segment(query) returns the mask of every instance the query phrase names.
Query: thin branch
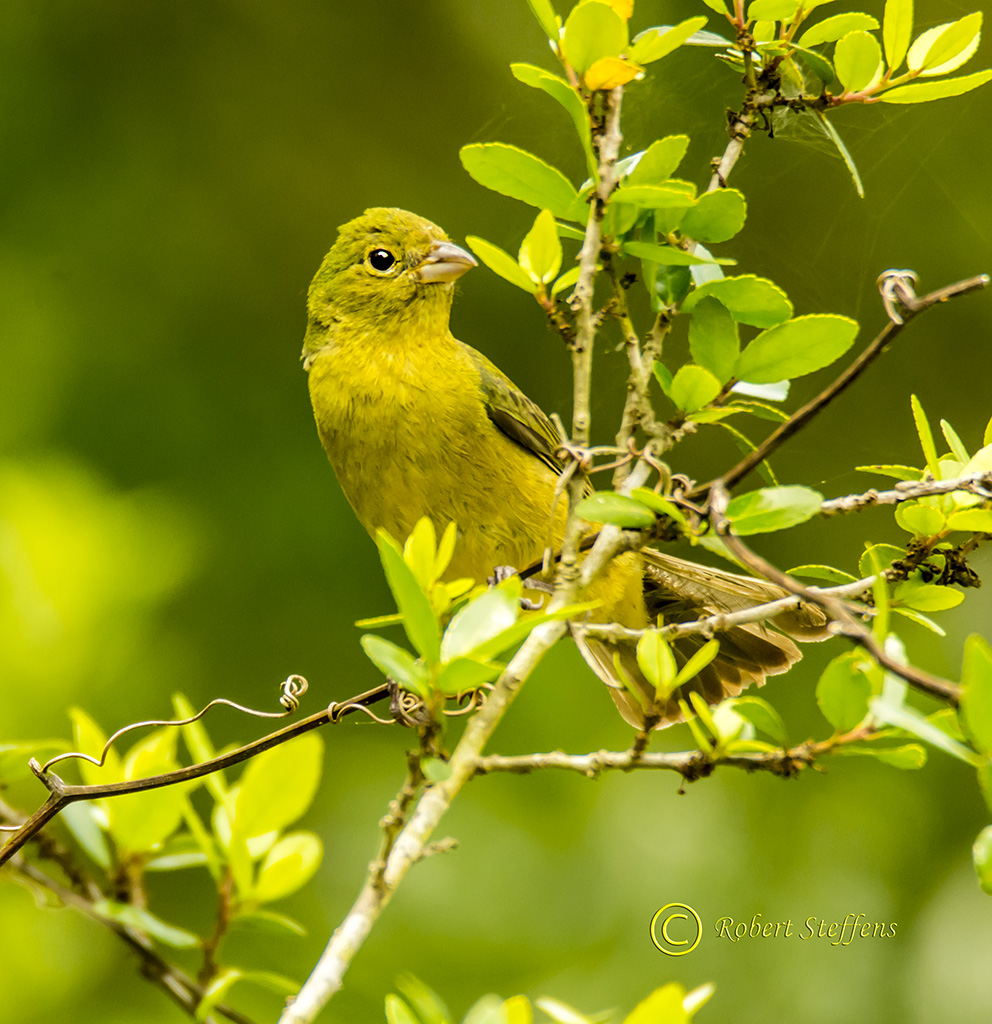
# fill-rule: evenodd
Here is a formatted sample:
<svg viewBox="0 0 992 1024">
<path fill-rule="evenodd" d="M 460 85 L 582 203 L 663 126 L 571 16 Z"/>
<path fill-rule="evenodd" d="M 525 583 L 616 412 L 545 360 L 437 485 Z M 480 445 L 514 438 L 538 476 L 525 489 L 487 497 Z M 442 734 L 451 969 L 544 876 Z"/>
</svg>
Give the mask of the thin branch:
<svg viewBox="0 0 992 1024">
<path fill-rule="evenodd" d="M 745 477 L 783 443 L 800 430 L 819 412 L 851 385 L 874 361 L 912 319 L 936 305 L 985 287 L 989 282 L 988 275 L 980 275 L 939 289 L 915 300 L 904 308 L 901 322 L 890 320 L 869 345 L 831 384 L 776 429 L 754 450 L 718 479 L 725 488 L 730 488 Z M 694 487 L 689 496 L 697 497 L 711 488 L 717 480 Z"/>
<path fill-rule="evenodd" d="M 733 114 L 729 117 L 728 126 L 729 141 L 722 156 L 713 161 L 713 171 L 707 192 L 715 191 L 726 187 L 730 174 L 743 151 L 745 141 L 749 138 L 756 116 L 746 108 L 740 114 Z"/>
<path fill-rule="evenodd" d="M 896 504 L 908 500 L 960 491 L 964 491 L 992 501 L 992 472 L 985 472 L 939 481 L 932 480 L 910 481 L 899 483 L 892 490 L 880 491 L 871 489 L 866 492 L 827 500 L 822 503 L 820 511 L 823 516 L 832 516 L 856 511 L 876 505 Z"/>
</svg>

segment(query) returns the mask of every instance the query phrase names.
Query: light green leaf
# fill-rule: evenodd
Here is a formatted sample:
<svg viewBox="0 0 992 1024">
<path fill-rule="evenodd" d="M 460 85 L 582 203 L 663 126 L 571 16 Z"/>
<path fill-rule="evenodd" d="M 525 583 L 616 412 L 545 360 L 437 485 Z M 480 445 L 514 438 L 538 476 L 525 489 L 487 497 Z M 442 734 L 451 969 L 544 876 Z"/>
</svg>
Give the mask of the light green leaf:
<svg viewBox="0 0 992 1024">
<path fill-rule="evenodd" d="M 416 524 L 403 545 L 403 558 L 411 570 L 419 587 L 425 592 L 435 580 L 434 569 L 437 548 L 436 533 L 432 520 L 425 515 Z"/>
<path fill-rule="evenodd" d="M 114 861 L 107 840 L 95 814 L 96 809 L 91 801 L 68 804 L 61 813 L 61 819 L 81 847 L 100 867 L 109 872 Z"/>
<path fill-rule="evenodd" d="M 502 664 L 490 661 L 464 657 L 456 657 L 444 664 L 437 678 L 437 687 L 447 695 L 456 695 L 466 691 L 478 689 L 484 684 L 497 678 L 504 667 Z"/>
<path fill-rule="evenodd" d="M 417 1017 L 400 997 L 390 992 L 385 998 L 385 1013 L 387 1024 L 421 1024 Z"/>
<path fill-rule="evenodd" d="M 688 296 L 683 304 L 683 311 L 690 312 L 704 296 L 710 295 L 720 300 L 737 322 L 757 327 L 768 328 L 788 320 L 792 314 L 793 308 L 784 291 L 769 280 L 750 274 L 723 278 L 707 282 L 699 286 Z"/>
<path fill-rule="evenodd" d="M 501 143 L 479 143 L 463 147 L 459 154 L 463 165 L 471 177 L 483 186 L 541 209 L 548 208 L 557 216 L 567 220 L 578 193 L 561 171 L 532 154 L 517 147 Z"/>
<path fill-rule="evenodd" d="M 444 1002 L 432 989 L 410 972 L 402 972 L 396 979 L 396 985 L 407 1001 L 414 1009 L 420 1019 L 416 1024 L 451 1024 L 451 1014 Z"/>
<path fill-rule="evenodd" d="M 656 699 L 660 701 L 666 699 L 674 687 L 674 681 L 678 671 L 676 660 L 669 644 L 657 630 L 646 630 L 637 642 L 636 655 L 638 664 L 645 677 L 655 690 Z"/>
<path fill-rule="evenodd" d="M 510 998 L 504 1001 L 501 1008 L 505 1024 L 533 1024 L 533 1011 L 529 1000 L 526 996 L 521 994 Z"/>
<path fill-rule="evenodd" d="M 960 530 L 968 532 L 985 533 L 992 533 L 992 509 L 969 509 L 953 512 L 947 519 L 947 527 L 953 530 Z"/>
<path fill-rule="evenodd" d="M 641 185 L 661 185 L 671 177 L 684 157 L 689 144 L 689 137 L 685 135 L 673 135 L 655 141 L 643 153 L 625 179 L 624 184 L 628 186 Z"/>
<path fill-rule="evenodd" d="M 689 326 L 689 344 L 691 354 L 696 363 L 710 371 L 721 385 L 731 378 L 739 352 L 739 337 L 737 324 L 725 306 L 712 296 L 706 296 L 694 305 Z"/>
<path fill-rule="evenodd" d="M 382 529 L 376 532 L 376 541 L 385 575 L 403 621 L 404 629 L 410 641 L 425 660 L 435 664 L 439 658 L 440 631 L 438 622 L 429 599 L 406 561 L 397 542 Z"/>
<path fill-rule="evenodd" d="M 867 577 L 890 567 L 896 560 L 904 558 L 906 553 L 903 548 L 885 543 L 869 545 L 859 559 L 859 571 L 861 579 Z"/>
<path fill-rule="evenodd" d="M 551 210 L 545 209 L 539 213 L 531 229 L 525 237 L 519 251 L 519 264 L 526 271 L 535 276 L 543 283 L 548 283 L 559 273 L 562 261 L 562 248 L 558 235 L 556 222 Z"/>
<path fill-rule="evenodd" d="M 627 23 L 607 4 L 592 0 L 575 6 L 566 20 L 561 47 L 567 61 L 581 77 L 598 60 L 604 57 L 619 57 L 627 47 L 628 37 Z"/>
<path fill-rule="evenodd" d="M 798 40 L 799 46 L 807 48 L 838 40 L 848 33 L 856 31 L 864 31 L 878 28 L 878 20 L 865 12 L 850 12 L 832 16 L 806 30 Z"/>
<path fill-rule="evenodd" d="M 656 360 L 653 367 L 653 373 L 664 393 L 668 395 L 670 391 L 673 378 L 672 374 L 661 362 Z"/>
<path fill-rule="evenodd" d="M 538 23 L 547 36 L 553 43 L 557 44 L 559 37 L 559 24 L 550 0 L 526 0 Z"/>
<path fill-rule="evenodd" d="M 94 757 L 99 758 L 108 737 L 93 718 L 83 708 L 73 707 L 68 710 L 73 729 L 73 742 L 76 750 Z M 84 784 L 91 785 L 99 785 L 123 781 L 123 770 L 120 757 L 114 748 L 110 748 L 107 753 L 103 766 L 97 766 L 83 760 L 78 761 L 79 768 Z"/>
<path fill-rule="evenodd" d="M 689 1024 L 690 1018 L 683 1005 L 686 992 L 682 985 L 672 982 L 658 988 L 636 1006 L 624 1020 L 623 1024 Z"/>
<path fill-rule="evenodd" d="M 677 522 L 685 524 L 686 519 L 685 515 L 676 505 L 659 494 L 645 487 L 632 489 L 631 497 L 660 514 L 669 516 Z"/>
<path fill-rule="evenodd" d="M 917 536 L 931 537 L 944 531 L 946 525 L 946 520 L 944 514 L 936 508 L 913 501 L 906 501 L 897 506 L 895 513 L 895 520 L 900 527 Z"/>
<path fill-rule="evenodd" d="M 463 1019 L 462 1024 L 506 1024 L 505 1018 L 503 1014 L 502 1000 L 496 994 L 488 994 L 483 996 L 471 1006 Z M 594 4 L 596 0 L 591 0 Z"/>
<path fill-rule="evenodd" d="M 860 198 L 864 198 L 865 194 L 859 172 L 853 158 L 833 124 L 821 111 L 813 109 L 813 112 L 821 128 L 835 147 L 848 170 Z"/>
<path fill-rule="evenodd" d="M 927 102 L 938 99 L 962 95 L 988 82 L 992 77 L 992 69 L 974 73 L 963 77 L 923 83 L 914 83 L 889 90 L 880 95 L 881 102 L 903 104 Z"/>
<path fill-rule="evenodd" d="M 664 186 L 656 185 L 640 185 L 622 186 L 615 194 L 616 201 L 647 209 L 666 210 L 686 210 L 695 205 L 697 199 L 672 183 Z"/>
<path fill-rule="evenodd" d="M 638 502 L 626 496 L 607 491 L 601 491 L 588 496 L 579 503 L 575 511 L 577 516 L 591 522 L 615 525 L 624 528 L 633 528 L 640 529 L 652 526 L 656 520 L 654 514 Z"/>
<path fill-rule="evenodd" d="M 752 696 L 736 697 L 732 702 L 733 710 L 752 724 L 758 730 L 771 738 L 778 744 L 782 746 L 786 745 L 786 732 L 784 724 L 777 710 L 766 701 L 761 698 Z"/>
<path fill-rule="evenodd" d="M 870 704 L 870 712 L 878 721 L 904 730 L 958 759 L 977 768 L 982 762 L 982 758 L 972 750 L 950 737 L 936 725 L 931 722 L 919 711 L 908 705 L 896 705 L 888 701 L 883 697 L 872 697 Z"/>
<path fill-rule="evenodd" d="M 720 641 L 713 637 L 705 643 L 690 656 L 679 670 L 673 685 L 677 687 L 692 679 L 716 658 L 719 652 Z"/>
<path fill-rule="evenodd" d="M 108 900 L 102 900 L 92 904 L 92 910 L 98 916 L 144 933 L 164 944 L 176 949 L 192 949 L 200 945 L 200 938 L 188 930 L 167 923 L 146 910 L 132 904 L 119 903 Z"/>
<path fill-rule="evenodd" d="M 725 188 L 703 194 L 697 201 L 696 206 L 689 210 L 681 221 L 679 228 L 682 233 L 694 239 L 706 242 L 719 242 L 728 240 L 738 234 L 743 227 L 746 217 L 747 207 L 743 194 L 735 189 Z"/>
<path fill-rule="evenodd" d="M 949 587 L 924 583 L 916 578 L 897 583 L 892 598 L 917 611 L 930 612 L 947 610 L 957 606 L 964 600 L 963 592 Z"/>
<path fill-rule="evenodd" d="M 564 108 L 571 118 L 575 127 L 586 158 L 588 172 L 593 179 L 598 178 L 598 164 L 592 148 L 589 118 L 585 105 L 575 90 L 562 78 L 534 65 L 523 63 L 514 63 L 509 66 L 515 77 L 524 84 L 543 91 L 554 99 Z"/>
<path fill-rule="evenodd" d="M 727 16 L 729 12 L 725 0 L 702 0 L 703 3 L 712 10 L 720 15 Z"/>
<path fill-rule="evenodd" d="M 824 497 L 819 492 L 803 486 L 790 485 L 756 490 L 737 496 L 729 502 L 726 515 L 733 527 L 733 532 L 741 536 L 778 531 L 807 521 L 818 513 Z"/>
<path fill-rule="evenodd" d="M 747 21 L 773 21 L 790 22 L 797 12 L 799 5 L 799 0 L 754 0 L 747 8 Z"/>
<path fill-rule="evenodd" d="M 711 257 L 707 258 L 687 251 L 674 246 L 643 242 L 630 241 L 622 244 L 622 253 L 665 266 L 693 266 L 717 263 L 724 265 L 731 265 L 737 262 L 731 259 L 723 259 L 715 260 Z"/>
<path fill-rule="evenodd" d="M 855 728 L 867 715 L 872 691 L 872 683 L 869 673 L 872 664 L 858 651 L 847 651 L 836 657 L 828 664 L 820 677 L 816 687 L 816 700 L 821 712 L 834 728 L 836 733 L 845 733 Z"/>
<path fill-rule="evenodd" d="M 686 364 L 679 369 L 674 376 L 669 392 L 669 396 L 678 409 L 690 414 L 711 402 L 721 391 L 721 382 L 708 370 L 701 366 Z"/>
<path fill-rule="evenodd" d="M 539 290 L 539 284 L 519 264 L 512 256 L 500 248 L 485 240 L 476 236 L 467 236 L 466 242 L 475 254 L 490 270 L 524 291 L 533 294 Z"/>
<path fill-rule="evenodd" d="M 837 42 L 834 53 L 834 66 L 837 76 L 848 92 L 857 93 L 867 87 L 876 76 L 881 58 L 881 52 L 877 39 L 866 31 L 854 31 L 845 35 Z"/>
<path fill-rule="evenodd" d="M 963 723 L 978 749 L 984 753 L 992 753 L 992 649 L 987 640 L 978 634 L 972 634 L 965 640 L 962 673 L 962 692 L 961 709 Z"/>
<path fill-rule="evenodd" d="M 281 830 L 301 817 L 311 805 L 320 781 L 325 746 L 320 736 L 311 732 L 263 752 L 252 759 L 242 775 L 234 807 L 234 831 L 248 839 Z M 374 636 L 379 643 L 389 643 Z"/>
<path fill-rule="evenodd" d="M 890 71 L 894 73 L 898 70 L 906 56 L 913 29 L 913 0 L 886 0 L 883 21 L 883 41 L 886 59 Z"/>
<path fill-rule="evenodd" d="M 819 79 L 826 86 L 836 81 L 836 75 L 830 61 L 815 50 L 808 49 L 794 44 L 792 48 L 792 54 L 804 63 L 808 70 Z M 784 66 L 788 67 L 788 61 Z"/>
<path fill-rule="evenodd" d="M 851 574 L 828 565 L 816 564 L 805 564 L 788 569 L 787 574 L 821 580 L 836 585 L 854 581 L 856 577 Z"/>
<path fill-rule="evenodd" d="M 452 619 L 442 638 L 441 647 L 441 656 L 444 663 L 472 653 L 479 645 L 500 633 L 515 623 L 519 613 L 519 604 L 516 596 L 504 588 L 492 588 L 479 595 L 463 607 Z"/>
<path fill-rule="evenodd" d="M 567 605 L 553 612 L 543 612 L 539 614 L 530 614 L 517 620 L 514 624 L 476 647 L 473 652 L 473 657 L 479 660 L 491 658 L 524 640 L 537 626 L 547 622 L 575 618 L 600 606 L 601 602 L 596 600 Z"/>
<path fill-rule="evenodd" d="M 954 457 L 963 464 L 968 462 L 971 457 L 957 433 L 952 426 L 947 420 L 941 419 L 940 424 L 942 433 L 948 444 L 950 450 Z"/>
<path fill-rule="evenodd" d="M 838 755 L 868 756 L 890 766 L 903 770 L 910 770 L 922 768 L 925 764 L 927 759 L 927 750 L 918 744 L 908 744 L 896 747 L 886 746 L 876 746 L 865 744 L 846 744 L 834 748 L 830 753 Z"/>
<path fill-rule="evenodd" d="M 580 265 L 575 265 L 563 274 L 555 281 L 550 290 L 551 296 L 554 296 L 565 290 L 573 287 L 577 282 L 581 269 Z"/>
<path fill-rule="evenodd" d="M 866 465 L 854 467 L 857 471 L 873 473 L 903 481 L 917 481 L 923 478 L 923 471 L 915 467 L 896 464 L 883 464 L 881 465 Z"/>
<path fill-rule="evenodd" d="M 986 893 L 992 895 L 992 825 L 985 828 L 980 832 L 973 845 L 973 860 L 980 887 Z"/>
<path fill-rule="evenodd" d="M 931 428 L 923 407 L 915 393 L 911 398 L 911 409 L 927 467 L 934 478 L 940 479 L 940 470 L 938 457 Z"/>
<path fill-rule="evenodd" d="M 263 861 L 251 897 L 263 903 L 283 898 L 302 888 L 314 876 L 323 856 L 323 848 L 320 838 L 314 833 L 307 831 L 296 831 L 283 836 L 270 850 Z"/>
<path fill-rule="evenodd" d="M 909 70 L 918 71 L 927 76 L 940 74 L 952 71 L 964 64 L 975 53 L 979 41 L 982 22 L 982 11 L 977 11 L 955 22 L 937 26 L 923 33 L 910 48 L 907 59 Z"/>
<path fill-rule="evenodd" d="M 698 16 L 682 22 L 672 27 L 663 26 L 649 29 L 638 35 L 629 53 L 630 59 L 639 64 L 651 63 L 666 56 L 682 45 L 693 35 L 707 23 L 707 16 Z"/>
<path fill-rule="evenodd" d="M 792 379 L 815 371 L 832 363 L 852 346 L 859 328 L 857 322 L 847 317 L 836 315 L 814 315 L 795 318 L 771 328 L 758 335 L 741 353 L 736 363 L 734 375 L 741 379 L 756 383 L 769 383 L 783 379 Z"/>
</svg>

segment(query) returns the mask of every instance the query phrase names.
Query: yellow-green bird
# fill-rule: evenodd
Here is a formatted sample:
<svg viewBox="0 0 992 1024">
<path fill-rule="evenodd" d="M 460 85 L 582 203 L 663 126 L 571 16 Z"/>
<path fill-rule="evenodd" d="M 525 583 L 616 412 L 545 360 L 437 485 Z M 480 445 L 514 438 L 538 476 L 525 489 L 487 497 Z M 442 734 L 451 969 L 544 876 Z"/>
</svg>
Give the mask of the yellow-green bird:
<svg viewBox="0 0 992 1024">
<path fill-rule="evenodd" d="M 562 441 L 551 420 L 481 353 L 454 338 L 448 326 L 454 282 L 477 263 L 432 222 L 400 209 L 374 208 L 344 225 L 310 285 L 303 357 L 319 436 L 342 488 L 362 525 L 374 536 L 378 527 L 402 541 L 421 517 L 429 516 L 438 532 L 454 521 L 459 537 L 446 578 L 488 579 L 500 565 L 523 568 L 540 559 L 550 536 L 557 548 L 563 535 L 567 501 L 554 493 L 564 465 L 556 453 Z M 781 596 L 784 592 L 765 582 L 697 565 L 650 549 L 617 558 L 591 587 L 588 597 L 602 601 L 593 618 L 642 629 L 662 614 L 666 623 L 737 610 Z M 790 638 L 756 623 L 721 632 L 719 657 L 671 696 L 660 717 L 659 726 L 681 719 L 677 700 L 692 688 L 713 704 L 788 668 L 802 656 Z M 637 667 L 634 644 L 585 639 L 579 646 L 588 663 L 606 684 L 625 719 L 639 728 L 644 720 L 644 706 L 619 683 L 614 656 L 650 704 L 655 692 Z M 799 640 L 821 639 L 827 634 L 818 611 L 803 609 L 778 616 L 775 625 Z M 676 658 L 682 663 L 703 641 L 688 636 L 675 643 Z"/>
</svg>

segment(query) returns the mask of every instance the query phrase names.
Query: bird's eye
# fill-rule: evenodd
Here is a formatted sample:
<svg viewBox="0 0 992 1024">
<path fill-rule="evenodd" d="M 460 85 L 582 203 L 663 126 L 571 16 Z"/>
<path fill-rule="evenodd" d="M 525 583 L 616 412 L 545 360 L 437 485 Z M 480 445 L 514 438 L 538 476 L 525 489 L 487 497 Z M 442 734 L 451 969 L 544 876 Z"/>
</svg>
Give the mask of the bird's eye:
<svg viewBox="0 0 992 1024">
<path fill-rule="evenodd" d="M 393 254 L 387 250 L 383 249 L 376 249 L 369 253 L 367 260 L 372 269 L 378 272 L 383 273 L 387 271 L 395 264 L 396 260 Z"/>
</svg>

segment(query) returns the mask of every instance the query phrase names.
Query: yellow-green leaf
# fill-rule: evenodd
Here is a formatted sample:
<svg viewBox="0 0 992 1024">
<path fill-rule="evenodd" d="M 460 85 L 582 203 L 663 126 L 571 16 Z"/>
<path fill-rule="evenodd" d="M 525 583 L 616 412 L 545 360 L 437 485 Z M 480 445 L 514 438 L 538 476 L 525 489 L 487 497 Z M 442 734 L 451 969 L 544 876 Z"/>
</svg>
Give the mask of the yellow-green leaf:
<svg viewBox="0 0 992 1024">
<path fill-rule="evenodd" d="M 962 95 L 975 89 L 992 79 L 992 68 L 965 76 L 939 81 L 912 83 L 889 90 L 881 94 L 880 100 L 887 103 L 902 104 L 919 103 Z"/>
<path fill-rule="evenodd" d="M 629 57 L 639 64 L 654 62 L 666 56 L 682 45 L 694 34 L 706 24 L 708 20 L 706 16 L 698 16 L 682 22 L 672 27 L 664 26 L 649 29 L 639 34 L 630 50 Z"/>
<path fill-rule="evenodd" d="M 865 31 L 854 31 L 844 36 L 837 42 L 834 54 L 834 69 L 839 80 L 849 92 L 858 93 L 870 84 L 877 74 L 881 58 L 881 50 L 875 37 Z"/>
<path fill-rule="evenodd" d="M 466 242 L 475 254 L 490 270 L 517 287 L 531 294 L 538 292 L 539 283 L 509 254 L 497 246 L 477 236 L 467 236 Z"/>
<path fill-rule="evenodd" d="M 519 251 L 519 263 L 523 270 L 537 278 L 543 283 L 551 281 L 559 272 L 562 261 L 562 249 L 554 216 L 548 208 L 539 213 L 531 229 L 525 237 Z"/>
<path fill-rule="evenodd" d="M 913 0 L 886 0 L 883 21 L 883 41 L 886 59 L 891 72 L 897 71 L 905 58 L 911 37 L 913 25 Z"/>
</svg>

